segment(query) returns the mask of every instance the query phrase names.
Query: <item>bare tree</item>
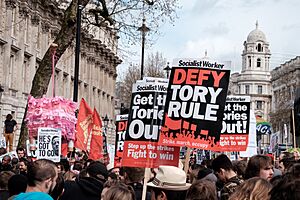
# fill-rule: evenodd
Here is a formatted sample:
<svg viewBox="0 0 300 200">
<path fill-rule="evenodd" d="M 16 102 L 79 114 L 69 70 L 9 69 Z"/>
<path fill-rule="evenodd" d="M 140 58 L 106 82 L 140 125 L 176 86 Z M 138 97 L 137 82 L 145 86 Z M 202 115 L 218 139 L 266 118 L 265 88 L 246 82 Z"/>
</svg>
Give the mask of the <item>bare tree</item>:
<svg viewBox="0 0 300 200">
<path fill-rule="evenodd" d="M 61 24 L 60 30 L 53 42 L 58 45 L 56 56 L 58 60 L 75 39 L 75 35 L 77 22 L 76 18 L 78 1 L 80 1 L 83 10 L 85 8 L 83 15 L 83 24 L 85 25 L 84 30 L 88 31 L 91 26 L 96 26 L 100 28 L 104 26 L 114 29 L 118 32 L 123 42 L 127 41 L 128 44 L 134 43 L 140 34 L 136 30 L 141 23 L 141 19 L 145 17 L 151 29 L 151 34 L 159 34 L 158 27 L 167 21 L 172 22 L 176 16 L 175 12 L 178 7 L 177 2 L 179 0 L 129 0 L 131 1 L 116 0 L 56 0 L 61 6 L 65 8 Z M 40 63 L 33 80 L 30 95 L 37 98 L 42 97 L 47 91 L 51 76 L 51 50 L 49 48 L 44 55 Z M 26 107 L 21 127 L 21 131 L 18 146 L 24 146 L 27 136 L 26 125 L 24 120 L 27 112 L 27 107 Z"/>
<path fill-rule="evenodd" d="M 140 66 L 131 64 L 128 68 L 124 75 L 121 79 L 117 84 L 116 88 L 117 98 L 119 98 L 120 102 L 124 104 L 124 106 L 128 108 L 130 105 L 132 89 L 132 85 L 138 80 L 139 80 L 141 76 L 140 73 Z M 145 64 L 145 76 L 150 77 L 162 77 L 160 78 L 166 77 L 163 69 L 166 65 L 166 60 L 163 56 L 162 53 L 157 52 L 155 53 L 151 53 L 147 58 Z"/>
</svg>

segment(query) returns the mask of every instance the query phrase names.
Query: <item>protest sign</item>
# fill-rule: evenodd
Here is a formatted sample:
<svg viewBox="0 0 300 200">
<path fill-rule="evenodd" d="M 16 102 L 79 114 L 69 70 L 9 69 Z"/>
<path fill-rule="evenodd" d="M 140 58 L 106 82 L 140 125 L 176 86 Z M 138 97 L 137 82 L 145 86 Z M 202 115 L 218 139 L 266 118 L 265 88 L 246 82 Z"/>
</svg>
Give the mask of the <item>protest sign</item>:
<svg viewBox="0 0 300 200">
<path fill-rule="evenodd" d="M 61 147 L 61 131 L 60 129 L 50 128 L 45 127 L 43 128 L 38 128 L 38 147 L 37 151 L 38 151 L 37 155 L 37 159 L 46 159 L 51 160 L 54 162 L 58 162 L 60 161 Z"/>
<path fill-rule="evenodd" d="M 149 81 L 146 80 L 140 81 L 133 85 L 133 91 L 127 129 L 125 136 L 123 159 L 122 164 L 123 166 L 142 167 L 157 167 L 160 165 L 169 165 L 178 166 L 179 156 L 179 148 L 163 146 L 158 146 L 157 143 L 159 139 L 159 134 L 161 126 L 166 98 L 167 84 L 165 80 L 165 82 L 152 78 L 153 80 L 148 79 Z"/>
<path fill-rule="evenodd" d="M 124 114 L 126 115 L 117 115 L 116 118 L 116 132 L 115 149 L 114 166 L 115 167 L 121 167 L 122 160 L 123 154 L 123 149 L 125 138 L 126 131 L 127 127 L 128 118 L 128 114 Z"/>
<path fill-rule="evenodd" d="M 250 96 L 228 96 L 226 100 L 226 105 L 224 111 L 224 116 L 222 124 L 222 128 L 221 132 L 220 139 L 217 146 L 215 146 L 214 151 L 245 151 L 247 147 L 248 143 L 249 132 L 250 114 Z"/>
<path fill-rule="evenodd" d="M 173 146 L 187 146 L 193 148 L 207 149 L 208 150 L 213 148 L 220 139 L 220 133 L 222 126 L 222 122 L 225 103 L 229 80 L 230 72 L 229 70 L 223 70 L 225 64 L 220 64 L 216 62 L 210 63 L 212 62 L 201 60 L 179 60 L 176 66 L 172 67 L 165 110 L 163 124 L 160 135 L 159 144 Z"/>
</svg>

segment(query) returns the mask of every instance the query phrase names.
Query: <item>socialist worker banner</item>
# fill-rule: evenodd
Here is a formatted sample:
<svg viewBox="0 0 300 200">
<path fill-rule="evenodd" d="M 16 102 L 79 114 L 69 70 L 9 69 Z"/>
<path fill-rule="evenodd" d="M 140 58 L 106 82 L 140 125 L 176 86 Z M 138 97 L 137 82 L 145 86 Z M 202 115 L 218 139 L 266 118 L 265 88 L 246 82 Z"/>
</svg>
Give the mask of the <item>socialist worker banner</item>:
<svg viewBox="0 0 300 200">
<path fill-rule="evenodd" d="M 220 139 L 217 146 L 215 146 L 214 151 L 246 151 L 248 144 L 250 117 L 250 96 L 227 96 L 225 109 L 224 110 L 224 114 Z"/>
<path fill-rule="evenodd" d="M 178 166 L 179 156 L 179 148 L 175 147 L 170 147 L 157 145 L 159 138 L 159 134 L 162 122 L 165 103 L 166 99 L 167 83 L 163 81 L 147 77 L 141 81 L 137 81 L 137 83 L 133 85 L 133 90 L 130 110 L 126 134 L 125 135 L 124 149 L 122 163 L 123 166 L 136 167 L 144 167 L 155 168 L 161 165 L 169 165 Z"/>
<path fill-rule="evenodd" d="M 121 167 L 122 163 L 123 152 L 123 148 L 124 144 L 126 131 L 127 127 L 128 118 L 128 114 L 124 114 L 126 115 L 117 115 L 116 118 L 116 131 L 115 148 L 114 167 Z"/>
<path fill-rule="evenodd" d="M 220 140 L 220 134 L 222 127 L 222 122 L 228 86 L 230 74 L 230 70 L 224 70 L 225 66 L 216 62 L 212 62 L 199 59 L 180 59 L 172 69 L 171 72 L 165 109 L 163 125 L 161 129 L 159 144 L 173 146 L 185 146 L 189 147 L 209 150 L 214 148 Z"/>
</svg>

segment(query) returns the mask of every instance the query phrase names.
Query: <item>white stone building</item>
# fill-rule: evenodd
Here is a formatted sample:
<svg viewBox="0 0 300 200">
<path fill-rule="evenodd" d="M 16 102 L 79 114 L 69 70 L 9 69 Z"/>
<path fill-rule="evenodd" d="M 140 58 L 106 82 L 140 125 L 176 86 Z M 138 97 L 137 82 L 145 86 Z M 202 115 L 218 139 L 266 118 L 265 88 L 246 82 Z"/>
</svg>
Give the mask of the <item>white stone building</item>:
<svg viewBox="0 0 300 200">
<path fill-rule="evenodd" d="M 293 137 L 291 125 L 291 113 L 294 103 L 297 88 L 300 91 L 300 56 L 298 56 L 286 62 L 277 67 L 271 71 L 272 79 L 271 78 L 273 91 L 272 100 L 271 121 L 274 132 L 279 132 L 279 143 L 283 144 L 287 143 L 289 144 L 293 144 Z M 287 135 L 285 136 L 284 124 L 286 124 Z M 299 140 L 297 143 L 299 144 Z"/>
<path fill-rule="evenodd" d="M 240 73 L 235 73 L 231 75 L 231 81 L 230 94 L 236 94 L 247 95 L 251 97 L 251 108 L 255 110 L 255 115 L 260 116 L 265 119 L 269 121 L 269 115 L 271 108 L 271 82 L 270 67 L 269 65 L 271 53 L 270 54 L 269 44 L 264 33 L 258 29 L 258 23 L 256 23 L 256 28 L 252 31 L 249 34 L 246 41 L 244 43 L 244 49 L 242 53 L 242 69 Z"/>
<path fill-rule="evenodd" d="M 16 120 L 20 127 L 31 86 L 34 75 L 44 54 L 54 39 L 60 28 L 59 20 L 63 12 L 54 1 L 32 0 L 0 0 L 0 85 L 3 90 L 0 94 L 0 114 L 3 125 L 4 117 L 9 113 L 13 113 Z M 87 33 L 82 33 L 79 81 L 79 92 L 78 99 L 85 98 L 91 108 L 95 107 L 103 118 L 107 114 L 110 121 L 108 131 L 113 134 L 109 134 L 108 142 L 113 144 L 114 128 L 115 83 L 117 77 L 116 66 L 122 62 L 117 56 L 117 33 L 111 28 L 107 26 L 100 29 L 95 27 L 93 36 Z M 75 58 L 74 42 L 65 52 L 56 65 L 55 74 L 55 92 L 57 96 L 63 96 L 72 100 L 73 94 L 74 68 Z M 46 97 L 52 95 L 51 88 L 52 83 L 50 82 Z M 15 143 L 19 138 L 15 137 Z"/>
</svg>

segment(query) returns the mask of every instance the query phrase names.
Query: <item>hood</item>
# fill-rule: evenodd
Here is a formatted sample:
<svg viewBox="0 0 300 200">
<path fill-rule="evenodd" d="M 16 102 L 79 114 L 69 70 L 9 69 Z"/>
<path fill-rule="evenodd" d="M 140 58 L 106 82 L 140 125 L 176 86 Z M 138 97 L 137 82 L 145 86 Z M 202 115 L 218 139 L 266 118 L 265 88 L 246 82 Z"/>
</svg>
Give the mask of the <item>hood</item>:
<svg viewBox="0 0 300 200">
<path fill-rule="evenodd" d="M 89 194 L 101 196 L 100 195 L 103 189 L 103 183 L 100 181 L 92 177 L 82 177 L 84 178 L 80 178 L 76 179 L 76 181 L 80 188 L 85 192 Z"/>
</svg>

